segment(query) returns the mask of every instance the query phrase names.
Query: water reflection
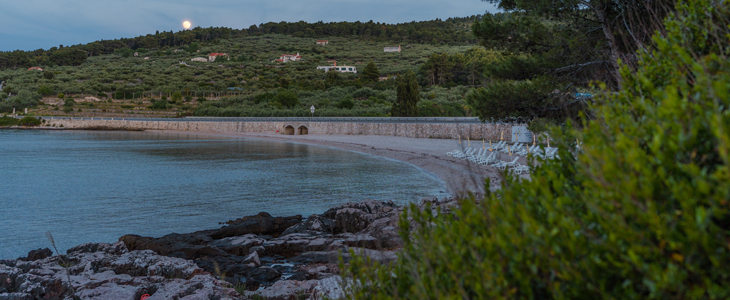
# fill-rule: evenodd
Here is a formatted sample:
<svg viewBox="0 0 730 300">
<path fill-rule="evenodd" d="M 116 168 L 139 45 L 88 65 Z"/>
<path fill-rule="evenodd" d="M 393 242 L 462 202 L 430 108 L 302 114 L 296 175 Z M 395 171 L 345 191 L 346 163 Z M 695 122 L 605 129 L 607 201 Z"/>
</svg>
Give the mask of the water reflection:
<svg viewBox="0 0 730 300">
<path fill-rule="evenodd" d="M 159 236 L 173 232 L 187 232 L 216 227 L 219 222 L 265 211 L 275 215 L 287 215 L 320 213 L 337 204 L 365 199 L 392 200 L 403 203 L 429 196 L 445 196 L 443 183 L 411 165 L 376 157 L 322 147 L 282 142 L 175 134 L 135 132 L 25 131 L 1 130 L 0 138 L 0 220 L 4 220 L 4 228 L 0 232 L 0 258 L 18 257 L 33 249 L 48 246 L 43 233 L 50 229 L 63 249 L 85 242 L 112 242 L 122 235 L 130 233 L 144 235 Z"/>
</svg>

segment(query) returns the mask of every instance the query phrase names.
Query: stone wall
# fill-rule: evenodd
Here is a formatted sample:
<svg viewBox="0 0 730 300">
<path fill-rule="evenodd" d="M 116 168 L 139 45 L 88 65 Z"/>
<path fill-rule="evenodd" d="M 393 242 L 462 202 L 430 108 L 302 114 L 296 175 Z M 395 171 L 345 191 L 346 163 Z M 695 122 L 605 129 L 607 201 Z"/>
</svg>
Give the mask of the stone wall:
<svg viewBox="0 0 730 300">
<path fill-rule="evenodd" d="M 377 135 L 400 136 L 418 138 L 437 138 L 454 139 L 461 138 L 498 140 L 504 131 L 504 139 L 511 140 L 511 124 L 472 123 L 368 123 L 346 122 L 246 122 L 222 121 L 187 121 L 179 120 L 151 121 L 129 120 L 47 119 L 47 123 L 51 126 L 73 129 L 115 129 L 138 130 L 169 130 L 232 133 L 263 132 L 284 134 L 290 125 L 294 130 L 294 134 L 299 134 L 299 128 L 304 126 L 309 134 L 367 135 Z"/>
</svg>

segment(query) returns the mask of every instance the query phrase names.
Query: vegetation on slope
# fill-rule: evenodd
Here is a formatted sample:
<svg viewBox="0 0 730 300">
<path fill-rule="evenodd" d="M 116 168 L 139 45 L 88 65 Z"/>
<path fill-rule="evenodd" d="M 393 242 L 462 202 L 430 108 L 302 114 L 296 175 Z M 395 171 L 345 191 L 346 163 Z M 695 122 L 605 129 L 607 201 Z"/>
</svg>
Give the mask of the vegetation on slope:
<svg viewBox="0 0 730 300">
<path fill-rule="evenodd" d="M 594 118 L 584 122 L 581 129 L 553 129 L 551 135 L 560 142 L 560 158 L 535 167 L 530 182 L 508 178 L 501 190 L 489 195 L 480 203 L 467 199 L 453 215 L 435 215 L 412 208 L 400 221 L 406 245 L 395 263 L 384 266 L 355 261 L 348 270 L 356 283 L 351 291 L 355 299 L 726 299 L 730 297 L 730 276 L 726 270 L 730 257 L 730 65 L 730 1 L 688 0 L 678 3 L 677 10 L 665 20 L 666 34 L 655 34 L 654 45 L 639 53 L 635 73 L 626 65 L 621 66 L 622 88 L 618 93 L 605 93 L 593 111 Z M 570 141 L 581 141 L 580 150 Z M 410 228 L 409 217 L 416 225 Z"/>
</svg>

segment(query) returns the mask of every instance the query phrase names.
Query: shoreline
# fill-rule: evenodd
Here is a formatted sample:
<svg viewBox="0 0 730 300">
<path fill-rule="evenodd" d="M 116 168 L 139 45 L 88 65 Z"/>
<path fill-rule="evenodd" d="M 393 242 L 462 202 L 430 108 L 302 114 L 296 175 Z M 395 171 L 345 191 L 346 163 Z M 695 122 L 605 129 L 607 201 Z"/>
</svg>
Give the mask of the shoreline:
<svg viewBox="0 0 730 300">
<path fill-rule="evenodd" d="M 456 149 L 468 147 L 468 142 L 462 141 L 461 147 L 457 140 L 445 139 L 411 138 L 394 136 L 351 135 L 320 135 L 316 134 L 304 135 L 287 135 L 267 133 L 231 133 L 196 131 L 158 130 L 146 130 L 152 132 L 212 136 L 235 138 L 247 138 L 300 143 L 336 148 L 342 150 L 356 152 L 378 156 L 403 162 L 413 165 L 438 178 L 445 183 L 448 192 L 455 198 L 466 197 L 471 192 L 480 198 L 484 193 L 484 182 L 485 178 L 490 178 L 490 190 L 499 189 L 503 178 L 500 171 L 490 166 L 481 166 L 462 159 L 458 159 L 445 155 L 445 153 Z M 470 144 L 475 148 L 482 145 L 477 140 Z M 528 174 L 521 177 L 529 178 Z"/>
</svg>

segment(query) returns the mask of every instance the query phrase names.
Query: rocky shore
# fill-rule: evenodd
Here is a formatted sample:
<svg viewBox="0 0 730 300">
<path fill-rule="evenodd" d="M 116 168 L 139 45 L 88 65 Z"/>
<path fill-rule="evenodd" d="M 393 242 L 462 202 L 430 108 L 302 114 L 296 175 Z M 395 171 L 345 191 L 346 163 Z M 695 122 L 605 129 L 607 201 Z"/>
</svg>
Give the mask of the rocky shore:
<svg viewBox="0 0 730 300">
<path fill-rule="evenodd" d="M 340 287 L 339 264 L 341 258 L 346 264 L 352 252 L 382 262 L 394 261 L 402 242 L 398 232 L 398 219 L 403 209 L 393 202 L 367 201 L 345 204 L 305 219 L 300 216 L 274 217 L 265 212 L 226 222 L 222 228 L 183 234 L 176 233 L 157 238 L 128 235 L 122 237 L 115 244 L 89 243 L 69 249 L 66 254 L 59 257 L 46 248 L 31 251 L 27 257 L 11 260 L 0 260 L 0 300 L 21 299 L 119 299 L 139 300 L 144 293 L 152 296 L 148 300 L 165 299 L 322 299 L 339 299 L 345 295 Z M 421 200 L 420 207 L 429 202 L 447 211 L 456 201 L 445 200 Z"/>
</svg>

